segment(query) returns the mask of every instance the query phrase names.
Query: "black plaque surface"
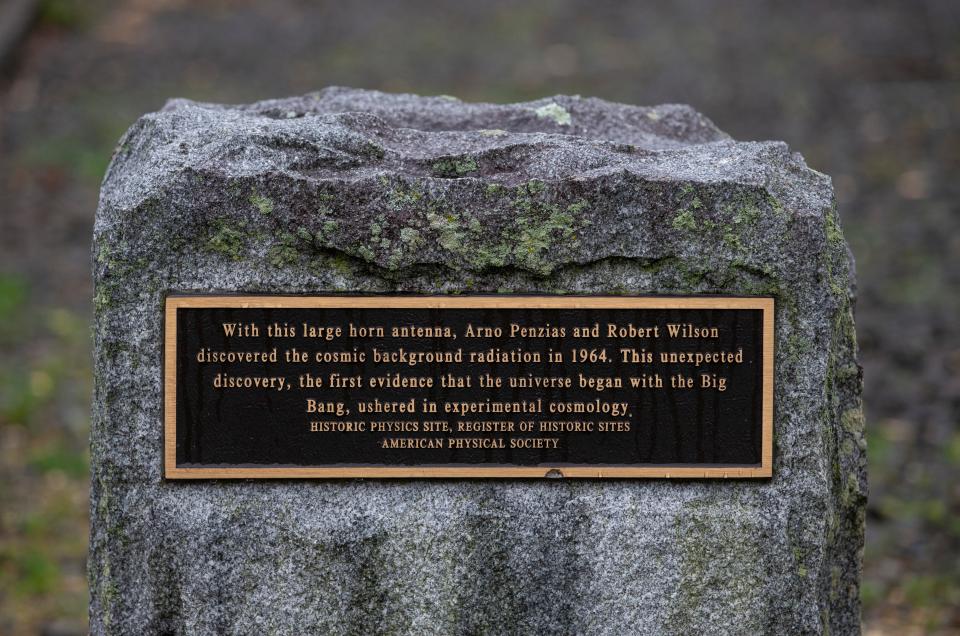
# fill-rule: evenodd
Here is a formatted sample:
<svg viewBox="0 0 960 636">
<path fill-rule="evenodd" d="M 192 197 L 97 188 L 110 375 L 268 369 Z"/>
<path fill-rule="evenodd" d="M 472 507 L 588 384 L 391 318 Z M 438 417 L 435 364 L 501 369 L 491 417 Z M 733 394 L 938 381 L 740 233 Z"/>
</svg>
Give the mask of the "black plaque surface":
<svg viewBox="0 0 960 636">
<path fill-rule="evenodd" d="M 770 298 L 712 297 L 370 297 L 171 296 L 167 300 L 165 362 L 165 470 L 167 478 L 242 477 L 525 477 L 549 475 L 579 477 L 767 477 L 771 470 L 773 302 Z"/>
</svg>

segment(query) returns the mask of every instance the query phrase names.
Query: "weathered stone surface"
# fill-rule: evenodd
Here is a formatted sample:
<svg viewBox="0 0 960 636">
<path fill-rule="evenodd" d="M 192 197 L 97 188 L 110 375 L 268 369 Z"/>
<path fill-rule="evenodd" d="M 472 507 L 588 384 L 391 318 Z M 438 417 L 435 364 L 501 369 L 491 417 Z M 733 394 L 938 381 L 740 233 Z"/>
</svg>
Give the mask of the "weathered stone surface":
<svg viewBox="0 0 960 636">
<path fill-rule="evenodd" d="M 852 262 L 840 230 L 830 182 L 780 142 L 735 142 L 687 106 L 634 107 L 568 96 L 502 106 L 338 89 L 301 97 L 232 108 L 177 100 L 139 120 L 122 139 L 106 177 L 95 227 L 96 383 L 92 444 L 91 629 L 99 633 L 676 633 L 851 633 L 859 631 L 858 583 L 866 485 L 859 369 L 855 360 Z M 775 463 L 771 481 L 433 481 L 165 482 L 162 477 L 161 322 L 163 297 L 173 291 L 307 293 L 328 292 L 694 294 L 769 294 L 777 297 Z"/>
</svg>

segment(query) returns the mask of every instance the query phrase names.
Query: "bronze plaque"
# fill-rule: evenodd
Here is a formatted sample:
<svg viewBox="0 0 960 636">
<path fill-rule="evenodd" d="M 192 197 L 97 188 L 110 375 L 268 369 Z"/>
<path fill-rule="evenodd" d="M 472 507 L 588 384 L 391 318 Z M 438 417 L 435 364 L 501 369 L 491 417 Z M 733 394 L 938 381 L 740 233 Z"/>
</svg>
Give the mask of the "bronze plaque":
<svg viewBox="0 0 960 636">
<path fill-rule="evenodd" d="M 164 376 L 165 406 L 165 476 L 171 479 L 214 478 L 499 477 L 722 478 L 771 477 L 772 465 L 774 301 L 763 297 L 449 296 L 171 296 L 166 299 Z"/>
</svg>

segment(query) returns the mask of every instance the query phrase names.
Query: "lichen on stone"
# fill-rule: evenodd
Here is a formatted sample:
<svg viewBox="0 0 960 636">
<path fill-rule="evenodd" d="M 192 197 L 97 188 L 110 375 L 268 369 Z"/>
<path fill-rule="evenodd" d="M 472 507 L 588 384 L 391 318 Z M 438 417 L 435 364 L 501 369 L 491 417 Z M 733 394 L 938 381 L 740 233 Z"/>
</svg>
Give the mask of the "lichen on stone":
<svg viewBox="0 0 960 636">
<path fill-rule="evenodd" d="M 451 178 L 462 177 L 478 171 L 478 164 L 472 157 L 461 157 L 459 158 L 444 158 L 434 162 L 431 166 L 434 175 L 440 177 Z"/>
<path fill-rule="evenodd" d="M 270 198 L 259 195 L 255 191 L 249 198 L 250 201 L 261 214 L 266 215 L 272 214 L 274 207 L 274 203 Z"/>
<path fill-rule="evenodd" d="M 246 237 L 244 230 L 245 223 L 235 224 L 225 217 L 213 219 L 209 237 L 206 242 L 207 249 L 228 256 L 234 260 L 240 260 Z"/>
<path fill-rule="evenodd" d="M 534 110 L 537 117 L 550 120 L 561 126 L 569 126 L 572 122 L 571 114 L 564 108 L 558 104 L 553 102 L 539 107 Z"/>
<path fill-rule="evenodd" d="M 698 226 L 695 218 L 690 210 L 684 209 L 677 213 L 672 222 L 672 225 L 675 229 L 689 231 L 693 231 L 697 230 Z"/>
</svg>

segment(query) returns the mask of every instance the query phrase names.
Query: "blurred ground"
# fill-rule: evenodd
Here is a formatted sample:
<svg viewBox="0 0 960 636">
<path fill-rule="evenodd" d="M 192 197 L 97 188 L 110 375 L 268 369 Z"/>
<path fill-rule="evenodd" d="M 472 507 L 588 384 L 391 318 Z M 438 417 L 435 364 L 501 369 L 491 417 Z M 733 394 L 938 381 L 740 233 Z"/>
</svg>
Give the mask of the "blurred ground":
<svg viewBox="0 0 960 636">
<path fill-rule="evenodd" d="M 867 634 L 960 633 L 960 193 L 960 6 L 950 0 L 791 3 L 682 1 L 667 3 L 571 2 L 275 2 L 144 0 L 41 0 L 39 20 L 0 79 L 0 634 L 84 634 L 88 408 L 91 388 L 89 248 L 98 184 L 118 136 L 143 112 L 158 109 L 169 96 L 236 102 L 300 93 L 335 84 L 503 102 L 569 92 L 634 103 L 688 102 L 738 139 L 786 139 L 815 168 L 834 176 L 846 234 L 857 258 L 860 295 L 858 323 L 866 382 L 871 488 L 863 595 Z"/>
</svg>

